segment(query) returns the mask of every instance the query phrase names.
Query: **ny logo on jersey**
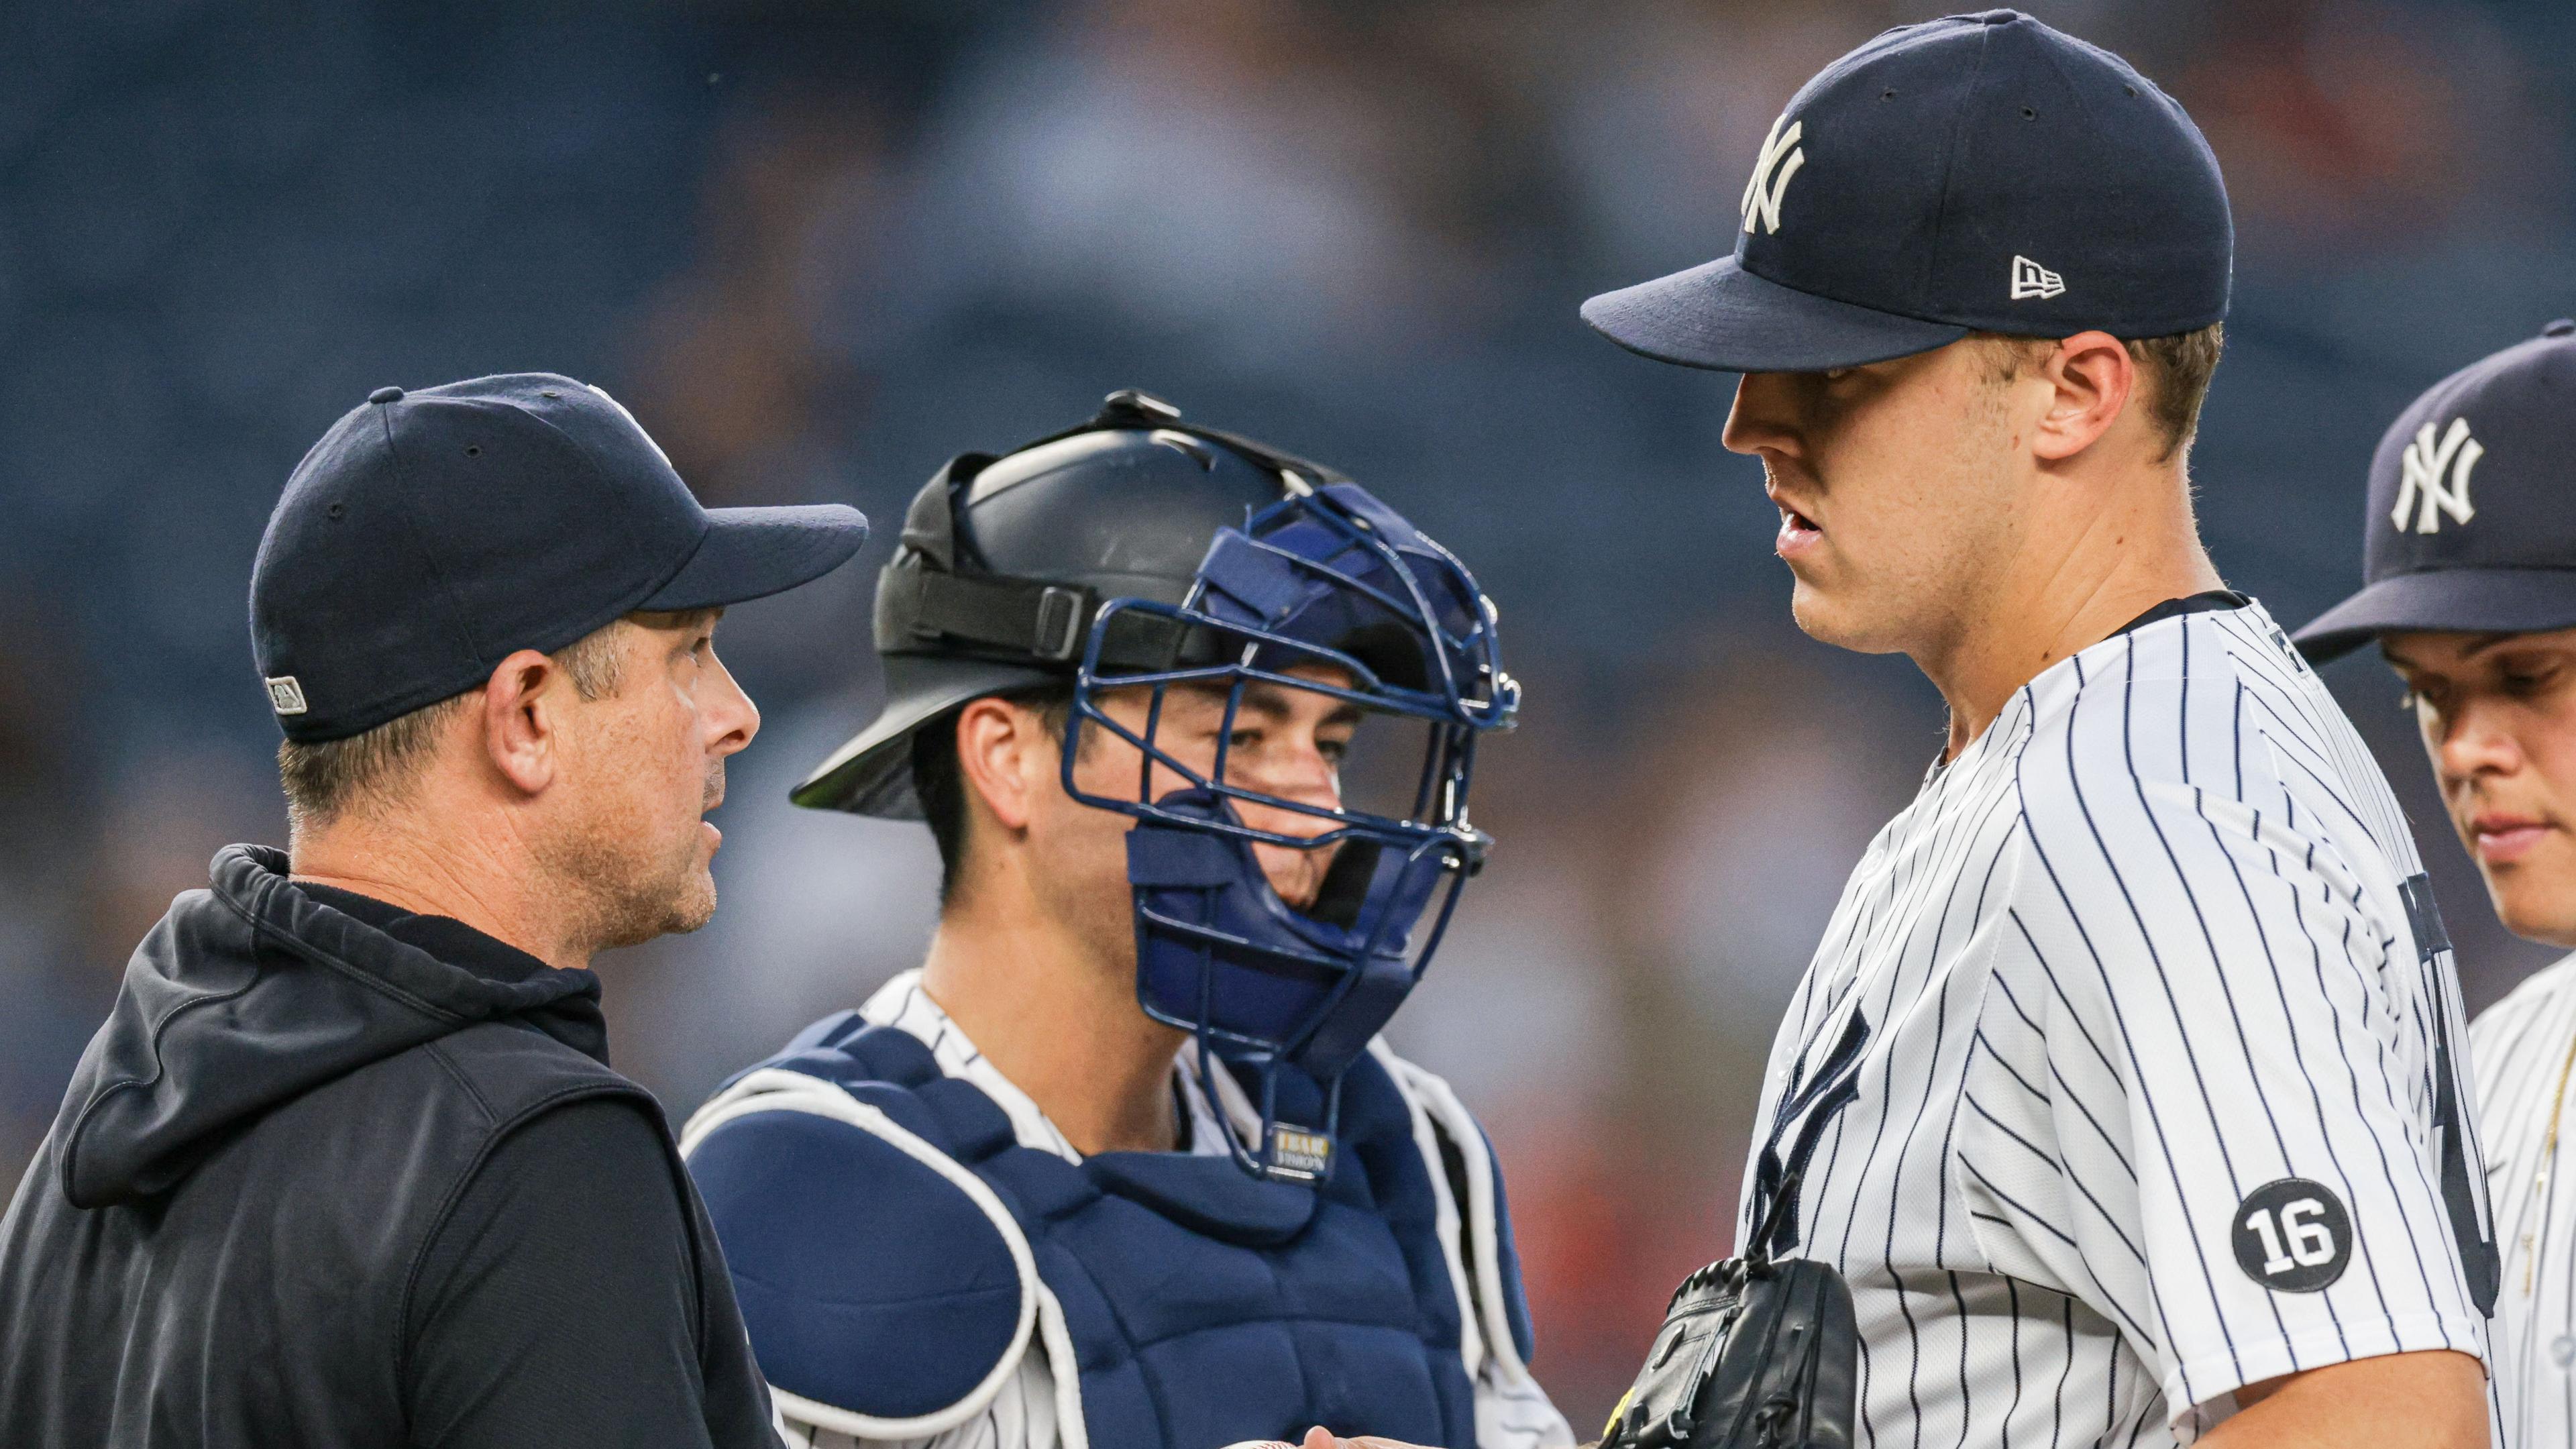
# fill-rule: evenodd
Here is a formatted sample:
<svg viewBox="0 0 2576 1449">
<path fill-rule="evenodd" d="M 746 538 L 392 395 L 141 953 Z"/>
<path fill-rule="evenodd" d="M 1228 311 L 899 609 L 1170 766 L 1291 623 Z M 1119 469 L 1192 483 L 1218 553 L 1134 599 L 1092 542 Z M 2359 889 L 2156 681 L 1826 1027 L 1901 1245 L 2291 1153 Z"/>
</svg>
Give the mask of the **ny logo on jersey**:
<svg viewBox="0 0 2576 1449">
<path fill-rule="evenodd" d="M 2466 524 L 2475 515 L 2469 496 L 2470 473 L 2483 454 L 2483 446 L 2471 437 L 2465 417 L 2456 418 L 2437 444 L 2433 423 L 2426 422 L 2401 453 L 2401 481 L 2391 518 L 2393 526 L 2401 532 L 2407 528 L 2409 511 L 2415 512 L 2414 531 L 2424 535 L 2438 532 L 2441 514 L 2448 514 L 2455 523 Z"/>
<path fill-rule="evenodd" d="M 1804 163 L 1803 149 L 1798 147 L 1804 122 L 1789 122 L 1785 114 L 1777 120 L 1765 140 L 1741 199 L 1742 230 L 1754 234 L 1758 222 L 1773 235 L 1779 231 L 1779 206 L 1788 183 Z"/>
<path fill-rule="evenodd" d="M 2010 280 L 2010 297 L 2014 300 L 2033 298 L 2047 299 L 2061 295 L 2066 289 L 2060 275 L 2023 256 L 2012 257 Z"/>
</svg>

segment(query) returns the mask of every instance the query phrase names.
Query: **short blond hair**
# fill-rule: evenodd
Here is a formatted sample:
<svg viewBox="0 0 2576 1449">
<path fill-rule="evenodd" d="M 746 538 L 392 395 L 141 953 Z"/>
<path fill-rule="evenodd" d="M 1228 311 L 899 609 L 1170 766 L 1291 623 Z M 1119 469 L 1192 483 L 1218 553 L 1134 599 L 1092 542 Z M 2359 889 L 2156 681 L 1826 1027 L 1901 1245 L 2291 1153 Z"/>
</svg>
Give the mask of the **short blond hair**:
<svg viewBox="0 0 2576 1449">
<path fill-rule="evenodd" d="M 2124 339 L 2124 345 L 2148 383 L 2143 405 L 2162 442 L 2158 462 L 2170 459 L 2191 443 L 2224 343 L 2223 322 L 2193 331 L 2141 339 Z M 1997 383 L 2010 381 L 2060 342 L 2058 338 L 1981 332 L 1975 336 L 1989 344 L 1987 381 Z"/>
</svg>

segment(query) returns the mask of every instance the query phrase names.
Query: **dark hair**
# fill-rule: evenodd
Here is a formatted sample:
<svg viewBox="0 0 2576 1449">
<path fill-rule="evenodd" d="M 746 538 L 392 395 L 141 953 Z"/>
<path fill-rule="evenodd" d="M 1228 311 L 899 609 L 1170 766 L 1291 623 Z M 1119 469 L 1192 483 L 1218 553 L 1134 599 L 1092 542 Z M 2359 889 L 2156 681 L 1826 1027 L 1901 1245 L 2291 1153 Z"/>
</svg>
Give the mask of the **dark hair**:
<svg viewBox="0 0 2576 1449">
<path fill-rule="evenodd" d="M 931 831 L 941 862 L 939 901 L 943 909 L 950 904 L 962 870 L 968 813 L 956 739 L 957 725 L 966 703 L 937 715 L 913 732 L 909 752 L 912 781 L 924 818 Z M 1061 741 L 1070 715 L 1073 690 L 1070 682 L 1037 685 L 992 696 L 1036 711 L 1049 734 Z"/>
</svg>

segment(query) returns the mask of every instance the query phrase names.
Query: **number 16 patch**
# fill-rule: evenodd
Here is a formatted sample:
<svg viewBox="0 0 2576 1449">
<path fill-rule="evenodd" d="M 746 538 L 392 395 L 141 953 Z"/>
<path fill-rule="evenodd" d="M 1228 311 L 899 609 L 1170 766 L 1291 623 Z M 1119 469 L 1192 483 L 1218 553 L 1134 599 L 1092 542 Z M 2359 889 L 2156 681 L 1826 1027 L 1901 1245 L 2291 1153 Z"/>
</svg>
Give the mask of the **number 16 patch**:
<svg viewBox="0 0 2576 1449">
<path fill-rule="evenodd" d="M 2354 1234 L 2347 1209 L 2330 1189 L 2312 1180 L 2292 1177 L 2274 1181 L 2255 1190 L 2238 1206 L 2232 1234 L 2235 1257 L 2249 1278 L 2270 1289 L 2288 1292 L 2318 1292 L 2335 1283 L 2349 1265 Z"/>
</svg>

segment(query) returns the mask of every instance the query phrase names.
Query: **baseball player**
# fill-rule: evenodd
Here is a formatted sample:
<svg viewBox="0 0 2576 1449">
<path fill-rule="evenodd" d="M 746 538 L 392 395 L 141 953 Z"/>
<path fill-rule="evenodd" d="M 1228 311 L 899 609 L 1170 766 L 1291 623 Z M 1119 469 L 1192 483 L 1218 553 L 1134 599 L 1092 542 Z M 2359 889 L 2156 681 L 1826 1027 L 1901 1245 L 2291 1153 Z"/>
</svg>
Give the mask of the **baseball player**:
<svg viewBox="0 0 2576 1449">
<path fill-rule="evenodd" d="M 1519 692 L 1499 666 L 1493 609 L 1455 558 L 1347 479 L 1236 436 L 1193 427 L 1158 400 L 1121 392 L 1090 422 L 1005 455 L 955 458 L 918 494 L 878 589 L 875 626 L 889 697 L 877 718 L 795 792 L 801 805 L 928 822 L 943 859 L 942 914 L 924 966 L 807 1031 L 700 1109 L 683 1136 L 788 1438 L 797 1445 L 910 1444 L 955 1449 L 1199 1449 L 1327 1427 L 1498 1449 L 1572 1444 L 1572 1434 L 1527 1369 L 1531 1340 L 1500 1175 L 1483 1133 L 1443 1081 L 1389 1053 L 1376 1033 L 1413 985 L 1485 843 L 1466 816 L 1476 738 L 1510 722 Z"/>
<path fill-rule="evenodd" d="M 2009 10 L 1891 29 L 1823 70 L 1778 117 L 1744 190 L 1734 255 L 1587 302 L 1584 317 L 1618 343 L 1660 360 L 1742 373 L 1724 442 L 1762 459 L 1800 626 L 1831 644 L 1911 656 L 1949 703 L 1949 736 L 1915 799 L 1866 849 L 1777 1035 L 1745 1183 L 1741 1230 L 1844 1275 L 1858 1312 L 1858 1439 L 1876 1445 L 2486 1444 L 2485 1319 L 2497 1275 L 2476 1144 L 2461 1106 L 2455 974 L 2402 816 L 2351 727 L 2258 602 L 2225 589 L 2196 537 L 2185 460 L 2230 292 L 2231 219 L 2214 157 L 2182 109 L 2120 59 Z"/>
<path fill-rule="evenodd" d="M 2576 452 L 2576 322 L 2556 321 L 2540 335 L 2447 377 L 2410 406 L 2386 435 L 2372 462 L 2366 530 L 2366 588 L 2297 634 L 2311 659 L 2333 658 L 2374 639 L 2404 683 L 2450 817 L 2509 929 L 2529 939 L 2576 947 L 2576 688 L 2576 518 L 2566 507 L 2565 461 Z M 2533 1446 L 2576 1443 L 2576 1193 L 2558 1183 L 2559 1138 L 2576 1054 L 2576 956 L 2537 973 L 2470 1025 L 2477 1103 L 2503 1263 L 2493 1357 L 2505 1442 Z"/>
</svg>

